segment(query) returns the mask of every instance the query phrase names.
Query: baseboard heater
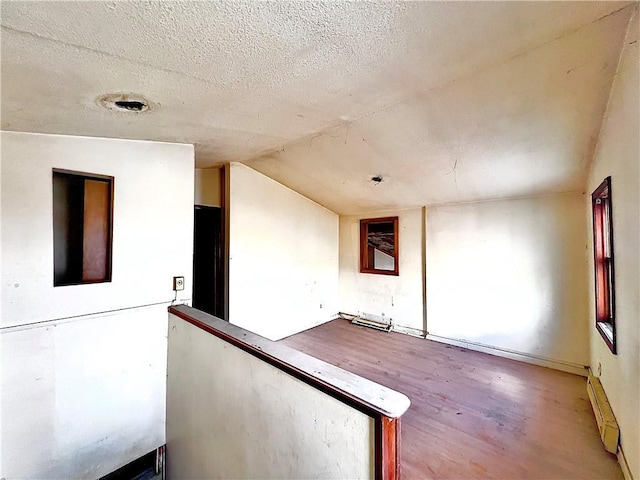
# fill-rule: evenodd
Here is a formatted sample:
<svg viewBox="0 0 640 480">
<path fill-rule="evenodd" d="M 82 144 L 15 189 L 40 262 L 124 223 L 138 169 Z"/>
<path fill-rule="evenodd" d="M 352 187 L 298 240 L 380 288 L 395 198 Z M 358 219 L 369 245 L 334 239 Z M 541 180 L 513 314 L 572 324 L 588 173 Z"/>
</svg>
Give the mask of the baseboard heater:
<svg viewBox="0 0 640 480">
<path fill-rule="evenodd" d="M 376 315 L 363 312 L 358 312 L 358 315 L 352 319 L 352 324 L 355 324 L 388 332 L 391 331 L 393 323 L 391 318 Z"/>
<path fill-rule="evenodd" d="M 602 441 L 607 451 L 615 454 L 617 450 L 619 435 L 619 428 L 609 402 L 599 379 L 590 374 L 587 380 L 587 390 L 594 412 Z"/>
</svg>

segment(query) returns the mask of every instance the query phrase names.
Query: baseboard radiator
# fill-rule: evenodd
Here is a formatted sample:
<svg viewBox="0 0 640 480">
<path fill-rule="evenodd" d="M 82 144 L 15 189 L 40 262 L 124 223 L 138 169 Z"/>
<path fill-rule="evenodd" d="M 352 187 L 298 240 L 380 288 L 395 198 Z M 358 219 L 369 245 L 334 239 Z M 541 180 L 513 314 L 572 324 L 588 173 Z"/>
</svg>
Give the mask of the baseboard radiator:
<svg viewBox="0 0 640 480">
<path fill-rule="evenodd" d="M 358 312 L 357 316 L 353 317 L 352 322 L 354 324 L 389 332 L 393 326 L 393 322 L 391 318 L 385 317 L 363 312 Z"/>
<path fill-rule="evenodd" d="M 589 374 L 587 381 L 587 391 L 594 411 L 600 434 L 602 440 L 606 450 L 615 454 L 617 450 L 619 435 L 619 428 L 609 402 L 599 379 Z"/>
</svg>

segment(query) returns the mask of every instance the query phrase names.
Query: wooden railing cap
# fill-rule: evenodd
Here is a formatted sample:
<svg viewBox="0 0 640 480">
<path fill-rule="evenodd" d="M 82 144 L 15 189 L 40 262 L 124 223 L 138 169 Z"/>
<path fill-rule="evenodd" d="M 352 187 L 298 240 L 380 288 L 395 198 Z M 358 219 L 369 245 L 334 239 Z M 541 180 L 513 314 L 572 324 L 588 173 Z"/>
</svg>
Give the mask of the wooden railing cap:
<svg viewBox="0 0 640 480">
<path fill-rule="evenodd" d="M 369 415 L 397 418 L 404 414 L 410 405 L 410 400 L 406 395 L 286 346 L 270 340 L 186 305 L 169 306 L 170 313 L 261 359 L 303 381 Z"/>
</svg>

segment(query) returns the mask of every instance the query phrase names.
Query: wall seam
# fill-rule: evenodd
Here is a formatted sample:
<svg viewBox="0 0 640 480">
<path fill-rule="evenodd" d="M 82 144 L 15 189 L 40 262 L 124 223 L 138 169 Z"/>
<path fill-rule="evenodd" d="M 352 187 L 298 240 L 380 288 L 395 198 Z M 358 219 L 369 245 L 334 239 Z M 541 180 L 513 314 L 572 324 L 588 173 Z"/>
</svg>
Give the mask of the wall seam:
<svg viewBox="0 0 640 480">
<path fill-rule="evenodd" d="M 54 326 L 59 324 L 75 322 L 76 321 L 87 320 L 120 313 L 122 312 L 163 305 L 171 305 L 175 302 L 172 300 L 165 301 L 116 309 L 73 316 L 50 319 L 29 323 L 8 326 L 0 328 L 0 334 L 10 333 L 49 326 Z M 179 303 L 188 303 L 192 299 L 181 299 Z"/>
</svg>

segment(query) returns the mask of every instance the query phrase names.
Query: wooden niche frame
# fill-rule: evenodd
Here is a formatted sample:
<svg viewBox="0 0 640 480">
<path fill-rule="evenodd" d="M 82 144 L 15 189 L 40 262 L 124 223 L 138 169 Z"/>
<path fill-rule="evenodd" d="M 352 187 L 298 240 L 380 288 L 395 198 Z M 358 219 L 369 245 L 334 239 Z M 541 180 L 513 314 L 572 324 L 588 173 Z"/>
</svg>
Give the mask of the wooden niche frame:
<svg viewBox="0 0 640 480">
<path fill-rule="evenodd" d="M 613 354 L 617 354 L 615 316 L 615 281 L 614 258 L 614 239 L 611 189 L 611 178 L 609 175 L 592 194 L 593 232 L 594 265 L 595 281 L 595 326 L 598 331 Z"/>
<path fill-rule="evenodd" d="M 53 168 L 52 172 L 53 210 L 53 232 L 54 274 L 53 283 L 54 287 L 111 282 L 112 274 L 113 221 L 114 177 L 111 176 Z"/>
<path fill-rule="evenodd" d="M 360 273 L 388 275 L 399 276 L 399 239 L 398 216 L 387 217 L 364 219 L 360 219 Z M 393 268 L 377 268 L 375 262 L 376 254 L 376 250 L 393 258 Z M 379 235 L 378 240 L 382 237 L 386 237 L 390 242 L 384 242 L 383 248 L 375 248 L 369 241 L 370 237 L 376 234 L 376 230 Z M 391 248 L 388 246 L 391 242 Z"/>
</svg>

